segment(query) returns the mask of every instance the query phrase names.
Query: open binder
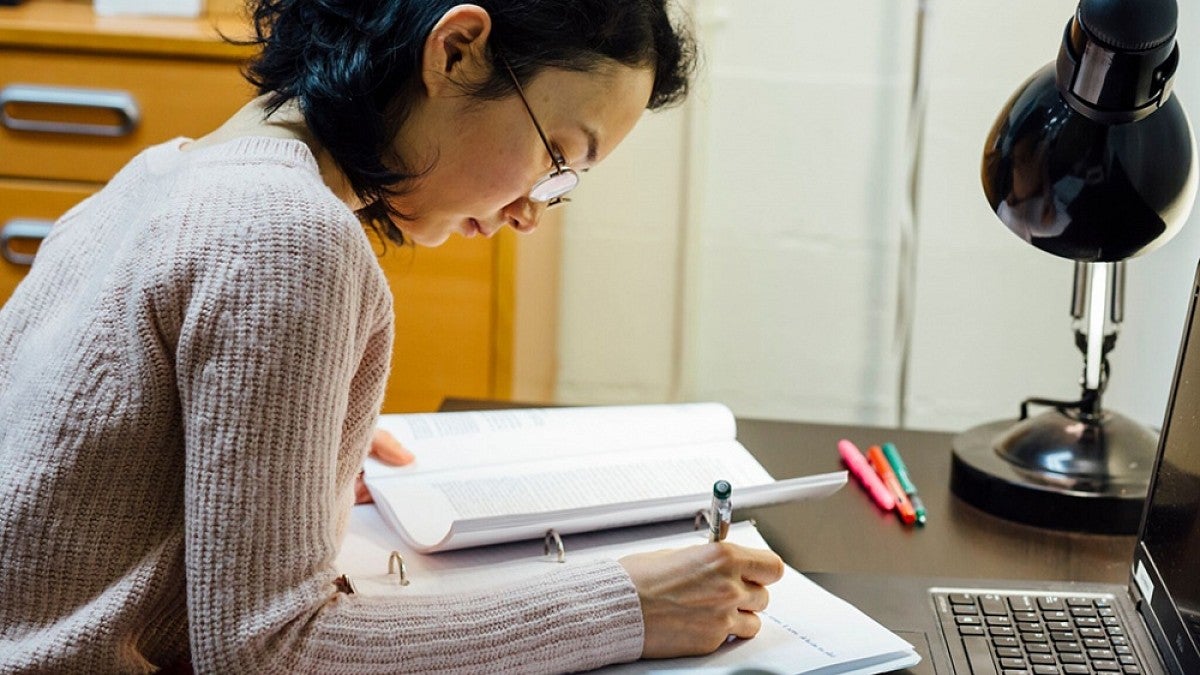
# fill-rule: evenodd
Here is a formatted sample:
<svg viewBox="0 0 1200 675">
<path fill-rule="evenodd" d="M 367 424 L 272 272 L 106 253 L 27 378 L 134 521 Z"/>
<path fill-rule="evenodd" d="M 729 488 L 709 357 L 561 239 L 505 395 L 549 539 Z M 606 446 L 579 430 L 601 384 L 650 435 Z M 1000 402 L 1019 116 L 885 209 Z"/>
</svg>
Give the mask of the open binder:
<svg viewBox="0 0 1200 675">
<path fill-rule="evenodd" d="M 632 553 L 682 547 L 709 541 L 707 528 L 696 529 L 693 520 L 677 521 L 562 536 L 552 530 L 541 539 L 426 555 L 407 547 L 371 505 L 354 507 L 337 565 L 355 592 L 365 595 L 400 594 L 440 595 L 495 585 L 496 580 L 534 577 L 565 565 L 578 564 L 597 559 L 616 559 Z M 703 668 L 718 672 L 724 669 L 760 668 L 781 673 L 876 673 L 914 665 L 920 660 L 913 647 L 869 617 L 788 567 L 782 580 L 770 586 L 771 604 L 762 615 L 764 627 L 758 636 L 750 640 L 734 640 L 706 657 L 638 662 L 605 668 L 600 672 L 633 673 Z M 726 540 L 749 547 L 769 548 L 752 522 L 734 523 Z"/>
</svg>

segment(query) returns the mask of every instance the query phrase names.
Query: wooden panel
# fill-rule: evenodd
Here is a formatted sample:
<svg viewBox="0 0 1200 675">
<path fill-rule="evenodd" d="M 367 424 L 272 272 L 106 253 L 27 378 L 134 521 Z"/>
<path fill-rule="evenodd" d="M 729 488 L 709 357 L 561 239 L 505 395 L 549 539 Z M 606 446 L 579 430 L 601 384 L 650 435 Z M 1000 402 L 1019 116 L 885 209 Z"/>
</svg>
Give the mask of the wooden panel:
<svg viewBox="0 0 1200 675">
<path fill-rule="evenodd" d="M 114 138 L 0 129 L 0 176 L 104 182 L 141 149 L 177 136 L 197 137 L 215 128 L 252 96 L 252 89 L 241 77 L 237 65 L 225 62 L 72 54 L 56 54 L 27 50 L 0 50 L 0 87 L 12 84 L 49 85 L 128 91 L 141 111 L 141 123 L 129 136 Z"/>
<path fill-rule="evenodd" d="M 252 49 L 223 42 L 218 33 L 238 38 L 248 33 L 247 24 L 233 9 L 238 0 L 220 0 L 208 17 L 201 20 L 161 17 L 147 18 L 130 16 L 112 17 L 97 17 L 93 11 L 91 0 L 26 0 L 23 4 L 13 7 L 0 7 L 0 44 L 58 51 L 87 51 L 108 53 L 145 54 L 231 61 L 239 61 L 248 57 Z"/>
<path fill-rule="evenodd" d="M 72 206 L 96 190 L 99 186 L 72 184 L 60 184 L 38 181 L 0 180 L 0 228 L 13 218 L 32 218 L 54 220 Z M 7 300 L 15 287 L 28 271 L 28 267 L 13 264 L 0 257 L 0 306 Z M 36 248 L 20 252 L 35 253 Z"/>
<path fill-rule="evenodd" d="M 493 341 L 496 319 L 494 298 L 495 252 L 494 242 L 481 239 L 467 240 L 455 237 L 437 249 L 389 246 L 380 262 L 388 278 L 395 302 L 396 338 L 383 412 L 434 411 L 444 397 L 491 398 L 493 391 Z"/>
</svg>

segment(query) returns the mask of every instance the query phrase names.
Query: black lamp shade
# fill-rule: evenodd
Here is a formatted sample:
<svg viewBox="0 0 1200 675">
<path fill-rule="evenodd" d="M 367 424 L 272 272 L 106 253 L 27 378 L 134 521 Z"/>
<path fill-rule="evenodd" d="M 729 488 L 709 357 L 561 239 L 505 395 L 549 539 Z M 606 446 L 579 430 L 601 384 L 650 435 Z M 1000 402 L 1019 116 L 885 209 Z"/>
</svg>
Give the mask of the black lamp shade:
<svg viewBox="0 0 1200 675">
<path fill-rule="evenodd" d="M 1095 121 L 1071 108 L 1056 84 L 1055 64 L 1051 63 L 1028 80 L 1006 104 L 987 138 L 982 167 L 982 182 L 989 204 L 1009 229 L 1032 245 L 1057 256 L 1085 262 L 1114 262 L 1147 252 L 1169 240 L 1186 221 L 1196 190 L 1197 163 L 1191 129 L 1177 97 L 1173 96 L 1151 114 L 1137 121 L 1110 125 Z"/>
<path fill-rule="evenodd" d="M 1057 59 L 1027 80 L 1002 109 L 986 141 L 982 166 L 982 182 L 989 204 L 1011 231 L 1047 253 L 1082 262 L 1114 262 L 1145 253 L 1168 241 L 1186 220 L 1196 193 L 1197 161 L 1190 124 L 1172 88 L 1180 58 L 1175 38 L 1178 16 L 1176 0 L 1081 0 L 1075 16 L 1066 24 Z"/>
</svg>

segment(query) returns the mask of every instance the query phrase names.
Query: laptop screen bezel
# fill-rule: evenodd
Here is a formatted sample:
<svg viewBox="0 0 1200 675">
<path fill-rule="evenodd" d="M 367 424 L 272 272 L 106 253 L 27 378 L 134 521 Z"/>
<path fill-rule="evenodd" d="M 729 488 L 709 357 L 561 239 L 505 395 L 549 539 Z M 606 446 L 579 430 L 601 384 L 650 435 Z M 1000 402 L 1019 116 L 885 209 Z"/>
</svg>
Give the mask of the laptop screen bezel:
<svg viewBox="0 0 1200 675">
<path fill-rule="evenodd" d="M 1192 334 L 1193 324 L 1197 321 L 1198 299 L 1200 295 L 1200 266 L 1198 266 L 1192 289 L 1167 405 L 1152 473 L 1131 566 L 1129 584 L 1132 596 L 1139 599 L 1137 610 L 1142 616 L 1163 660 L 1168 661 L 1168 654 L 1174 659 L 1175 663 L 1165 663 L 1170 671 L 1181 673 L 1200 673 L 1200 651 L 1177 608 L 1175 599 L 1160 573 L 1157 565 L 1145 543 L 1147 524 L 1150 513 L 1150 502 L 1154 495 L 1166 444 L 1169 440 L 1170 422 L 1177 402 L 1176 398 Z M 1148 584 L 1153 590 L 1147 603 L 1143 587 Z M 1199 369 L 1200 364 L 1189 364 Z"/>
</svg>

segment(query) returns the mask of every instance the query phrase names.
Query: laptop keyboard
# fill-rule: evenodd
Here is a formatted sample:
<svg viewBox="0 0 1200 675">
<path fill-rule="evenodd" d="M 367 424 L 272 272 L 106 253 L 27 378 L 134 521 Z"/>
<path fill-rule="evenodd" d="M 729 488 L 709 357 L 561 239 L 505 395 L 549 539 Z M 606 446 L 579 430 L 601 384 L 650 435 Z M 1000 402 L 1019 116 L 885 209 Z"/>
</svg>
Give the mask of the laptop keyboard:
<svg viewBox="0 0 1200 675">
<path fill-rule="evenodd" d="M 1113 596 L 1093 595 L 1067 596 L 1030 593 L 981 593 L 933 591 L 933 595 L 944 634 L 955 652 L 956 636 L 974 675 L 1044 675 L 1067 674 L 1140 675 L 1143 671 L 1117 610 Z"/>
</svg>

